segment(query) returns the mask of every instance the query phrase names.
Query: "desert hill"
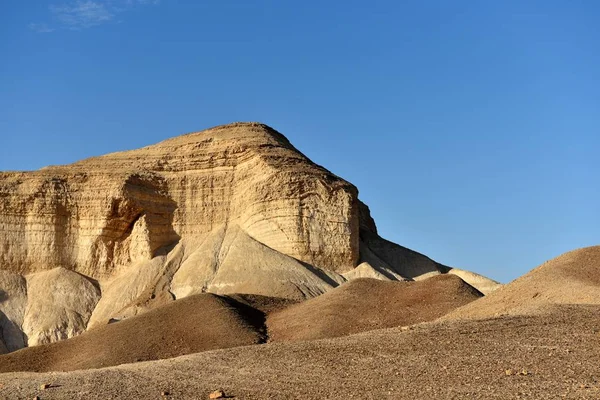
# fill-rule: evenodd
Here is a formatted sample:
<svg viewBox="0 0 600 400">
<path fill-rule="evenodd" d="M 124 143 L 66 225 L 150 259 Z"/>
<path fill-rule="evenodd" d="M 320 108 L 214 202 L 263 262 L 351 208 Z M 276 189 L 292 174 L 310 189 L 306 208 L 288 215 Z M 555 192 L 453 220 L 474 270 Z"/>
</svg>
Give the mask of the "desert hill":
<svg viewBox="0 0 600 400">
<path fill-rule="evenodd" d="M 439 275 L 425 280 L 409 282 L 398 282 L 364 278 L 348 282 L 320 296 L 283 309 L 268 315 L 267 322 L 270 341 L 308 340 L 344 336 L 359 332 L 377 329 L 411 325 L 421 322 L 433 320 L 456 308 L 482 297 L 480 293 L 455 275 Z"/>
<path fill-rule="evenodd" d="M 0 302 L 0 352 L 66 339 L 114 319 L 121 320 L 198 293 L 246 294 L 298 301 L 316 297 L 351 279 L 364 276 L 388 280 L 419 280 L 453 270 L 416 252 L 380 238 L 367 206 L 358 199 L 358 188 L 304 157 L 282 134 L 261 123 L 234 123 L 176 137 L 140 149 L 109 154 L 62 166 L 50 166 L 34 172 L 0 172 L 0 287 L 4 301 Z M 462 277 L 476 287 L 493 287 L 495 283 L 479 276 L 466 274 Z"/>
<path fill-rule="evenodd" d="M 136 316 L 96 327 L 70 339 L 35 346 L 0 356 L 0 373 L 15 371 L 64 371 L 105 367 L 135 362 L 162 359 L 215 349 L 270 342 L 305 340 L 349 335 L 354 333 L 431 321 L 453 309 L 481 297 L 479 292 L 454 275 L 439 275 L 425 280 L 400 282 L 363 278 L 347 282 L 318 297 L 296 304 L 288 299 L 249 295 L 221 296 L 207 293 L 189 296 Z"/>
<path fill-rule="evenodd" d="M 561 255 L 542 264 L 528 273 L 479 300 L 458 309 L 445 316 L 444 319 L 485 318 L 506 315 L 524 314 L 540 312 L 546 307 L 556 304 L 600 304 L 600 246 L 595 246 L 575 250 Z"/>
<path fill-rule="evenodd" d="M 265 338 L 262 329 L 263 314 L 249 307 L 228 298 L 206 293 L 192 296 L 171 303 L 159 308 L 126 320 L 99 327 L 67 340 L 28 348 L 0 356 L 0 373 L 12 371 L 70 371 L 80 369 L 98 368 L 136 362 L 168 358 L 214 349 L 232 347 L 261 343 Z"/>
</svg>

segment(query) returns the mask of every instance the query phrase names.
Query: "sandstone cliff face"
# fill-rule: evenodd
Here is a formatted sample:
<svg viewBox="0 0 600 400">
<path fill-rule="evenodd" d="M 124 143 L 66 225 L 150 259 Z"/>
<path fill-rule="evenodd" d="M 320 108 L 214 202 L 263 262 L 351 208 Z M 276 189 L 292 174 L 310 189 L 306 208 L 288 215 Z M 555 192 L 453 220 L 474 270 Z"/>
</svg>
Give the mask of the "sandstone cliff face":
<svg viewBox="0 0 600 400">
<path fill-rule="evenodd" d="M 0 172 L 0 288 L 8 300 L 0 301 L 1 342 L 9 352 L 20 347 L 71 337 L 92 326 L 127 317 L 195 293 L 247 293 L 298 299 L 314 297 L 349 279 L 366 275 L 397 279 L 417 279 L 449 270 L 424 256 L 381 239 L 366 206 L 358 200 L 358 191 L 354 186 L 312 162 L 293 147 L 284 136 L 261 123 L 235 123 L 177 137 L 141 149 L 110 154 L 81 161 L 71 165 L 46 167 L 36 172 Z M 69 296 L 71 290 L 82 295 L 78 300 Z M 365 263 L 357 272 L 352 272 L 359 263 Z M 63 291 L 51 294 L 58 286 Z"/>
<path fill-rule="evenodd" d="M 200 241 L 217 226 L 236 224 L 256 240 L 275 250 L 315 266 L 331 270 L 350 270 L 358 259 L 358 205 L 356 188 L 313 163 L 300 153 L 280 134 L 262 124 L 234 124 L 174 138 L 146 148 L 89 159 L 66 167 L 49 167 L 39 171 L 24 173 L 5 173 L 0 176 L 0 221 L 2 229 L 0 263 L 1 268 L 20 273 L 27 273 L 63 266 L 95 278 L 109 277 L 118 267 L 151 257 L 162 247 L 176 242 L 183 237 Z"/>
</svg>

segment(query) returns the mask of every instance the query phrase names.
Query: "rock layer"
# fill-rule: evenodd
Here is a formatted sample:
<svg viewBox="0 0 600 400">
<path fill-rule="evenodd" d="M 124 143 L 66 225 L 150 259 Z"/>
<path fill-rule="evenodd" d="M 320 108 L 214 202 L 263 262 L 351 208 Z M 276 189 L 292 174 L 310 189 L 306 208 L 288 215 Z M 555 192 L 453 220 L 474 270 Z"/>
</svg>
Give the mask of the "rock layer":
<svg viewBox="0 0 600 400">
<path fill-rule="evenodd" d="M 94 278 L 110 276 L 118 267 L 152 256 L 160 247 L 174 243 L 181 237 L 201 240 L 217 226 L 237 224 L 252 237 L 275 250 L 320 268 L 345 271 L 354 267 L 358 258 L 358 204 L 356 187 L 311 162 L 291 145 L 281 134 L 262 124 L 232 124 L 178 137 L 138 150 L 111 154 L 82 161 L 66 167 L 49 167 L 39 171 L 24 173 L 4 173 L 0 178 L 0 218 L 3 235 L 0 240 L 2 268 L 21 273 L 29 273 L 62 265 Z"/>
</svg>

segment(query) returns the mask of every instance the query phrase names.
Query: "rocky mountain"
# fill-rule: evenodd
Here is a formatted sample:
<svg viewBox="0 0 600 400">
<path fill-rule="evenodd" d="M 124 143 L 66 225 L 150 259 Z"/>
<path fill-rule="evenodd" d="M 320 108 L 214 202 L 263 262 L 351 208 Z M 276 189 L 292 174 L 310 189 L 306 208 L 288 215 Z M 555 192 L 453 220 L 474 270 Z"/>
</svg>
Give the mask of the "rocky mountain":
<svg viewBox="0 0 600 400">
<path fill-rule="evenodd" d="M 92 158 L 65 166 L 50 166 L 34 172 L 0 172 L 0 352 L 65 339 L 110 321 L 120 320 L 166 304 L 175 299 L 206 292 L 218 294 L 242 293 L 295 300 L 313 298 L 348 280 L 361 277 L 373 277 L 384 280 L 417 280 L 444 273 L 453 272 L 483 292 L 489 292 L 498 284 L 478 275 L 446 267 L 416 252 L 380 238 L 367 206 L 358 199 L 358 190 L 353 185 L 310 161 L 279 132 L 260 123 L 234 123 L 169 139 L 152 146 Z"/>
</svg>

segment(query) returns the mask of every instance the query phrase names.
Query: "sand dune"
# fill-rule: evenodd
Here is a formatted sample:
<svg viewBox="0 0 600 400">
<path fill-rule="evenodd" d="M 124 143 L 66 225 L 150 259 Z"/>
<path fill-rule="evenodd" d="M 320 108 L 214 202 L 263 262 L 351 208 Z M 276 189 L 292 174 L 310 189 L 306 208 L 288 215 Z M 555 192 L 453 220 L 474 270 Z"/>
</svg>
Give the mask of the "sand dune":
<svg viewBox="0 0 600 400">
<path fill-rule="evenodd" d="M 482 294 L 454 275 L 438 275 L 422 281 L 400 282 L 379 280 L 366 278 L 353 280 L 320 296 L 270 314 L 267 318 L 269 337 L 271 341 L 306 340 L 343 336 L 369 330 L 409 325 L 435 319 L 452 310 L 479 298 Z"/>
</svg>

